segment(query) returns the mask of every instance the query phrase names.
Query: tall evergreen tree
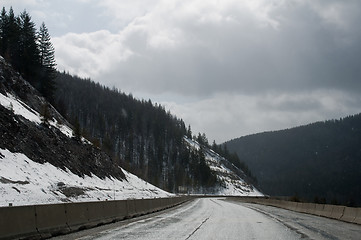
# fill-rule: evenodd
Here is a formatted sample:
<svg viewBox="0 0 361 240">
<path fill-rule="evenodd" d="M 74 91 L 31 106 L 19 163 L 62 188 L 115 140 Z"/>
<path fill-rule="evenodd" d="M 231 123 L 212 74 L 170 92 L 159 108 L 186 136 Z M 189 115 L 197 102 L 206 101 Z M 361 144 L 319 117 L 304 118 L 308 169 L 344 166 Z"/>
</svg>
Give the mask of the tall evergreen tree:
<svg viewBox="0 0 361 240">
<path fill-rule="evenodd" d="M 25 10 L 20 16 L 21 25 L 20 40 L 20 61 L 19 70 L 24 76 L 28 81 L 36 87 L 38 87 L 36 82 L 39 70 L 40 70 L 39 51 L 37 44 L 37 38 L 35 24 L 31 20 L 30 16 Z"/>
<path fill-rule="evenodd" d="M 6 37 L 7 31 L 6 31 L 8 23 L 8 18 L 5 7 L 3 7 L 1 12 L 0 19 L 0 54 L 3 56 L 5 52 L 6 48 Z"/>
<path fill-rule="evenodd" d="M 41 69 L 40 82 L 40 91 L 43 95 L 45 97 L 51 102 L 53 102 L 54 93 L 55 89 L 56 67 L 55 58 L 55 50 L 51 42 L 51 38 L 45 23 L 42 23 L 39 33 L 38 39 L 38 43 L 40 54 L 40 63 L 42 67 Z"/>
<path fill-rule="evenodd" d="M 12 7 L 11 7 L 7 16 L 6 13 L 3 8 L 3 10 L 5 14 L 5 19 L 3 33 L 4 31 L 3 46 L 3 50 L 2 55 L 12 64 L 14 68 L 18 70 L 19 68 L 19 63 L 20 55 L 19 57 L 20 48 L 19 44 L 20 26 L 20 21 L 18 17 L 16 17 L 13 11 Z"/>
</svg>

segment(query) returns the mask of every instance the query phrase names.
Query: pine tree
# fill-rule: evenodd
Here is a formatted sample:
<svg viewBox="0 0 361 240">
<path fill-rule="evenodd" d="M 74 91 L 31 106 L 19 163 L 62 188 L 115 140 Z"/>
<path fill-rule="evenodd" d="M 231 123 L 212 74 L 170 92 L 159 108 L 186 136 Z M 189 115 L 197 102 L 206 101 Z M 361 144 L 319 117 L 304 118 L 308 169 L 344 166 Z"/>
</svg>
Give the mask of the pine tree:
<svg viewBox="0 0 361 240">
<path fill-rule="evenodd" d="M 44 126 L 49 127 L 50 123 L 48 122 L 51 120 L 51 116 L 48 103 L 44 103 L 42 106 L 40 114 L 41 116 L 41 121 Z"/>
<path fill-rule="evenodd" d="M 35 24 L 31 20 L 31 18 L 25 10 L 20 16 L 21 25 L 20 42 L 20 61 L 19 70 L 28 81 L 34 86 L 38 88 L 36 81 L 40 67 L 39 50 L 37 44 L 37 40 Z"/>
<path fill-rule="evenodd" d="M 76 117 L 75 121 L 74 119 L 74 124 L 73 137 L 75 140 L 80 141 L 81 139 L 81 129 L 79 121 L 80 120 Z"/>
<path fill-rule="evenodd" d="M 19 18 L 15 16 L 12 7 L 11 7 L 9 11 L 9 14 L 6 14 L 6 12 L 4 8 L 3 8 L 1 16 L 2 30 L 2 44 L 1 53 L 5 59 L 11 63 L 15 69 L 18 69 L 19 63 L 19 54 L 20 48 L 19 44 L 20 26 L 20 22 Z"/>
<path fill-rule="evenodd" d="M 51 42 L 51 38 L 45 23 L 42 23 L 39 33 L 38 39 L 38 43 L 40 54 L 40 63 L 42 67 L 41 69 L 40 82 L 40 91 L 43 95 L 45 97 L 51 102 L 53 102 L 54 93 L 55 89 L 56 67 L 55 58 L 55 50 Z"/>
<path fill-rule="evenodd" d="M 0 53 L 3 57 L 6 49 L 6 37 L 7 31 L 6 31 L 8 23 L 8 18 L 5 7 L 3 7 L 1 12 L 0 19 Z"/>
</svg>

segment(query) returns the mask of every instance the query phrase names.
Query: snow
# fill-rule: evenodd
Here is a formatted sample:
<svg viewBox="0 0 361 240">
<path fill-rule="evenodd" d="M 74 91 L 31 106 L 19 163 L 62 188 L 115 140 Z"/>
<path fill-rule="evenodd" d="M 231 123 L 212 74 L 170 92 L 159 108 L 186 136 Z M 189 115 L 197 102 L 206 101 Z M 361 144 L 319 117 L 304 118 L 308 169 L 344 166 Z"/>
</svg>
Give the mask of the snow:
<svg viewBox="0 0 361 240">
<path fill-rule="evenodd" d="M 6 108 L 13 111 L 15 115 L 20 115 L 32 122 L 39 124 L 41 123 L 41 120 L 40 115 L 29 107 L 23 102 L 21 100 L 10 94 L 6 94 L 9 96 L 6 96 L 0 93 L 0 104 L 4 106 Z"/>
<path fill-rule="evenodd" d="M 19 115 L 23 117 L 28 120 L 37 124 L 41 124 L 41 118 L 40 114 L 31 108 L 26 104 L 22 101 L 14 96 L 14 95 L 7 93 L 6 96 L 0 93 L 0 104 L 6 108 L 14 112 L 14 114 Z M 73 137 L 73 130 L 69 127 L 67 125 L 61 124 L 55 119 L 50 119 L 49 124 L 53 127 L 58 128 L 61 132 L 70 138 Z M 90 142 L 84 139 L 82 139 L 84 143 L 86 143 L 90 144 Z"/>
<path fill-rule="evenodd" d="M 66 202 L 100 201 L 109 200 L 135 199 L 161 197 L 167 197 L 172 195 L 146 182 L 134 175 L 122 169 L 126 176 L 126 180 L 121 180 L 113 178 L 109 178 L 101 179 L 95 175 L 82 177 L 77 176 L 70 171 L 57 168 L 49 163 L 41 164 L 34 162 L 25 155 L 21 153 L 13 153 L 6 149 L 0 149 L 0 206 L 8 206 L 10 203 L 14 205 L 23 205 L 42 204 Z M 39 113 L 31 108 L 22 101 L 13 95 L 8 93 L 4 94 L 0 93 L 0 104 L 14 113 L 36 124 L 41 124 L 41 117 Z M 60 124 L 56 119 L 50 119 L 49 124 L 53 127 L 58 128 L 62 133 L 69 137 L 73 137 L 73 130 L 68 126 L 64 124 Z M 83 143 L 92 144 L 87 140 L 82 138 Z"/>
<path fill-rule="evenodd" d="M 0 149 L 0 206 L 8 206 L 10 202 L 14 205 L 26 205 L 71 202 L 97 201 L 147 198 L 164 197 L 172 196 L 172 194 L 166 192 L 144 181 L 132 174 L 123 170 L 126 176 L 126 180 L 120 180 L 112 178 L 101 179 L 95 175 L 90 176 L 80 177 L 72 173 L 68 170 L 64 170 L 57 168 L 49 163 L 41 164 L 34 162 L 22 153 L 13 153 L 5 149 Z M 67 197 L 61 189 L 75 189 L 83 194 Z"/>
<path fill-rule="evenodd" d="M 205 157 L 206 163 L 210 168 L 217 176 L 218 180 L 223 184 L 218 190 L 216 194 L 220 195 L 243 196 L 265 196 L 253 186 L 249 184 L 224 165 L 221 161 L 228 161 L 210 149 L 205 148 Z M 184 136 L 185 141 L 194 149 L 199 150 L 201 145 L 196 141 L 190 139 Z"/>
</svg>

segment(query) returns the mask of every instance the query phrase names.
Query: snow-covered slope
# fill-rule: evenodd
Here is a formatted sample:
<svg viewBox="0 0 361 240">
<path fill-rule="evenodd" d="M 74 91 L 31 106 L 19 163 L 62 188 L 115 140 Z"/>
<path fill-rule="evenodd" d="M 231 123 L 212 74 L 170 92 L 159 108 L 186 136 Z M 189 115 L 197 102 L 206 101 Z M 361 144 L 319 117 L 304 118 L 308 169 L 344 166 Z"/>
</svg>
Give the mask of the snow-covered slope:
<svg viewBox="0 0 361 240">
<path fill-rule="evenodd" d="M 41 124 L 41 117 L 39 113 L 31 108 L 25 103 L 15 96 L 13 94 L 9 93 L 4 94 L 0 93 L 0 104 L 6 108 L 12 111 L 14 114 L 19 115 L 32 122 L 36 124 Z M 73 132 L 71 128 L 65 124 L 61 124 L 54 118 L 53 118 L 49 120 L 49 124 L 53 127 L 57 128 L 58 129 L 64 134 L 69 137 L 73 137 Z"/>
<path fill-rule="evenodd" d="M 66 202 L 117 200 L 124 199 L 164 197 L 172 195 L 146 182 L 121 168 L 106 154 L 83 138 L 79 141 L 74 135 L 70 124 L 29 84 L 0 57 L 0 188 L 0 206 L 16 205 L 42 204 Z M 50 113 L 45 125 L 40 114 L 43 106 L 47 106 Z"/>
<path fill-rule="evenodd" d="M 10 202 L 14 205 L 44 204 L 49 203 L 108 200 L 131 199 L 163 197 L 172 195 L 144 181 L 132 174 L 123 170 L 126 176 L 126 180 L 119 180 L 113 177 L 102 179 L 94 175 L 90 176 L 80 177 L 67 170 L 59 169 L 48 163 L 41 164 L 33 161 L 23 154 L 19 153 L 13 153 L 5 149 L 0 149 L 0 206 L 7 206 Z"/>
<path fill-rule="evenodd" d="M 244 196 L 263 196 L 263 194 L 259 191 L 252 185 L 248 183 L 242 178 L 240 173 L 244 174 L 243 172 L 227 160 L 216 153 L 212 150 L 202 146 L 203 151 L 204 151 L 206 163 L 217 177 L 220 183 L 220 185 L 216 190 L 215 194 L 221 195 Z M 200 147 L 198 142 L 185 137 L 185 141 L 187 142 L 189 146 L 199 151 Z"/>
<path fill-rule="evenodd" d="M 144 181 L 132 174 L 122 169 L 127 180 L 108 177 L 101 179 L 94 175 L 81 177 L 73 173 L 67 169 L 63 170 L 54 166 L 47 162 L 42 164 L 33 161 L 25 155 L 21 153 L 13 153 L 6 149 L 0 149 L 0 206 L 5 206 L 11 203 L 15 205 L 40 204 L 64 202 L 91 201 L 114 199 L 144 198 L 163 197 L 172 195 Z M 40 114 L 19 99 L 9 93 L 5 95 L 0 93 L 0 104 L 14 113 L 21 116 L 37 125 L 41 123 Z M 72 130 L 65 124 L 59 124 L 54 118 L 50 122 L 51 127 L 57 128 L 65 135 L 70 138 L 73 136 Z M 84 139 L 82 144 L 89 144 Z"/>
</svg>

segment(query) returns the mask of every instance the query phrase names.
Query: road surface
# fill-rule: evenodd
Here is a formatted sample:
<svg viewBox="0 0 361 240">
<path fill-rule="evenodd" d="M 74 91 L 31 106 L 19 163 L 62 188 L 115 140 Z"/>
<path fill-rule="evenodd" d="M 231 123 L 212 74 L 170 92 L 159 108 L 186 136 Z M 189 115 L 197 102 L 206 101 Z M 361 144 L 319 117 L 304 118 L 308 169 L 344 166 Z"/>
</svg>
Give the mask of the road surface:
<svg viewBox="0 0 361 240">
<path fill-rule="evenodd" d="M 334 220 L 298 213 L 272 207 L 228 201 L 224 199 L 218 199 L 206 198 L 204 199 L 197 199 L 174 209 L 163 212 L 112 224 L 60 237 L 54 238 L 58 240 L 65 239 L 77 239 L 81 240 L 100 239 L 131 239 L 182 239 L 186 240 L 191 239 L 265 239 L 285 239 L 289 240 L 296 239 L 361 239 L 361 226 L 341 222 Z"/>
</svg>

